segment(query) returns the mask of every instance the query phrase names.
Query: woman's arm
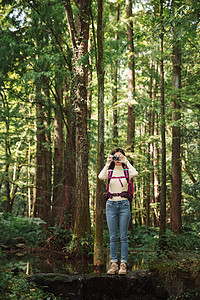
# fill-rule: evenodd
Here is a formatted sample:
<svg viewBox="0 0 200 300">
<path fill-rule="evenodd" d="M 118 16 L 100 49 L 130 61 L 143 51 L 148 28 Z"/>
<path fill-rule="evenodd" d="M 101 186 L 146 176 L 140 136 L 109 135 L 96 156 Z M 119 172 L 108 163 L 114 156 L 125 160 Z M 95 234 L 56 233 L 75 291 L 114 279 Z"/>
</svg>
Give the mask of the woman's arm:
<svg viewBox="0 0 200 300">
<path fill-rule="evenodd" d="M 122 158 L 123 163 L 126 164 L 126 165 L 129 170 L 129 174 L 130 178 L 135 177 L 139 176 L 138 175 L 138 172 L 136 170 L 131 164 L 125 156 Z"/>
<path fill-rule="evenodd" d="M 106 164 L 102 170 L 99 174 L 98 177 L 100 180 L 104 180 L 108 178 L 108 171 L 109 165 Z"/>
<path fill-rule="evenodd" d="M 110 154 L 107 159 L 106 165 L 104 167 L 100 173 L 99 173 L 98 177 L 101 181 L 102 180 L 108 179 L 108 169 L 112 160 L 111 159 Z"/>
<path fill-rule="evenodd" d="M 131 165 L 129 161 L 128 160 L 126 164 L 129 170 L 129 174 L 130 178 L 135 177 L 139 176 L 138 175 L 138 173 L 135 168 Z"/>
</svg>

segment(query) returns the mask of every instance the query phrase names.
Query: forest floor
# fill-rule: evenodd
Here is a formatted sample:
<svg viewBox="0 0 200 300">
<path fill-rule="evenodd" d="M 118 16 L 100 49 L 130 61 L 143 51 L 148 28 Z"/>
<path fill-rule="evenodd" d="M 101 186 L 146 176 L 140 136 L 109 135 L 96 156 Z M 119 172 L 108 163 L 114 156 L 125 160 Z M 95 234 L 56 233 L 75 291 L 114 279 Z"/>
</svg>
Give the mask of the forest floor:
<svg viewBox="0 0 200 300">
<path fill-rule="evenodd" d="M 20 273 L 27 274 L 33 274 L 37 272 L 52 273 L 59 273 L 71 275 L 78 274 L 105 274 L 109 264 L 109 234 L 105 229 L 104 234 L 104 266 L 100 270 L 93 266 L 93 234 L 84 238 L 79 240 L 71 233 L 64 230 L 48 233 L 48 235 L 43 235 L 40 228 L 26 220 L 24 220 L 11 216 L 2 217 L 1 225 L 0 248 L 0 288 L 7 291 L 11 288 L 9 282 L 13 280 L 20 281 Z M 194 299 L 191 295 L 195 293 L 199 295 L 200 279 L 200 240 L 199 231 L 188 228 L 184 230 L 182 235 L 173 235 L 169 229 L 166 235 L 167 247 L 166 251 L 158 251 L 159 228 L 136 227 L 133 232 L 129 232 L 129 249 L 128 274 L 138 270 L 144 270 L 154 275 L 162 281 L 168 288 L 172 294 L 189 293 L 189 298 L 176 298 L 179 299 Z"/>
<path fill-rule="evenodd" d="M 143 271 L 154 276 L 165 286 L 170 296 L 170 299 L 200 299 L 200 254 L 188 251 L 175 252 L 169 251 L 159 257 L 156 252 L 151 251 L 135 249 L 130 251 L 130 258 L 128 265 L 128 276 L 133 276 L 134 272 Z M 13 248 L 6 251 L 9 262 L 9 266 L 12 266 L 11 270 L 17 276 L 22 271 L 27 274 L 47 273 L 64 274 L 72 276 L 77 275 L 91 276 L 92 274 L 97 276 L 101 275 L 106 276 L 106 270 L 108 266 L 108 260 L 101 269 L 95 268 L 93 265 L 93 259 L 92 255 L 76 258 L 60 251 L 54 249 L 37 247 L 35 248 L 29 248 L 21 249 Z M 104 252 L 108 252 L 107 248 Z M 142 261 L 138 260 L 142 257 Z M 12 264 L 12 259 L 15 258 Z M 132 259 L 134 255 L 135 260 Z"/>
<path fill-rule="evenodd" d="M 128 271 L 128 276 L 132 276 L 133 272 L 143 270 L 149 274 L 160 280 L 167 290 L 170 296 L 170 299 L 200 299 L 200 253 L 197 251 L 180 250 L 179 252 L 170 250 L 158 256 L 158 255 L 154 248 L 149 250 L 138 247 L 134 247 L 130 244 Z M 100 269 L 93 267 L 93 256 L 90 252 L 85 256 L 77 256 L 73 253 L 68 253 L 61 247 L 59 248 L 55 241 L 50 245 L 50 243 L 44 243 L 35 247 L 29 247 L 25 246 L 17 240 L 17 244 L 9 249 L 4 249 L 4 252 L 8 259 L 7 267 L 10 266 L 10 270 L 17 276 L 21 271 L 27 274 L 42 273 L 54 273 L 67 274 L 72 276 L 77 275 L 91 276 L 92 274 L 98 276 L 100 274 L 104 276 L 109 263 L 109 257 L 105 257 L 105 265 Z M 109 253 L 109 249 L 105 248 L 105 253 Z"/>
</svg>

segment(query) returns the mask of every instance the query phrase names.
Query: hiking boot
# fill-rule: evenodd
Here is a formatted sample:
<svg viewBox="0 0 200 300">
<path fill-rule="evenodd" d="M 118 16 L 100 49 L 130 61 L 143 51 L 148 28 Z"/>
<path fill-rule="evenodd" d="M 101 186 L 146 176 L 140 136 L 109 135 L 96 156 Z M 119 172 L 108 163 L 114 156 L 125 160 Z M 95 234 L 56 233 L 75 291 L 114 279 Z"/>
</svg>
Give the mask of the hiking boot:
<svg viewBox="0 0 200 300">
<path fill-rule="evenodd" d="M 111 263 L 110 269 L 107 271 L 107 274 L 112 275 L 117 274 L 119 271 L 118 264 L 116 263 Z"/>
<path fill-rule="evenodd" d="M 126 267 L 126 263 L 123 262 L 122 264 L 121 262 L 120 266 L 119 275 L 125 275 L 127 272 Z"/>
</svg>

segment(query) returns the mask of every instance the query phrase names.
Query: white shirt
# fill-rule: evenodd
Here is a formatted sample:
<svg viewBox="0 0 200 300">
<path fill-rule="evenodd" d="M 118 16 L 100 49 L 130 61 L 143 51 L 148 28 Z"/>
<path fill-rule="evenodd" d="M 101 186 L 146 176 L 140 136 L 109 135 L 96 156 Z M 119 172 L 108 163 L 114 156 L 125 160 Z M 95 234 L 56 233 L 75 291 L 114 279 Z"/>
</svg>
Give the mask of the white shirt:
<svg viewBox="0 0 200 300">
<path fill-rule="evenodd" d="M 121 177 L 125 176 L 123 167 L 120 164 L 118 167 L 116 164 L 113 170 L 112 177 L 109 184 L 109 191 L 111 194 L 114 193 L 120 193 L 128 190 L 128 183 L 126 178 L 112 178 L 115 177 Z M 139 174 L 138 173 L 135 168 L 131 165 L 127 159 L 125 157 L 125 163 L 127 167 L 129 170 L 129 179 L 130 179 L 137 176 Z M 98 176 L 100 180 L 108 180 L 108 170 L 110 163 L 107 162 L 106 164 Z M 119 196 L 115 196 L 111 199 L 108 200 L 116 201 L 128 199 Z"/>
</svg>

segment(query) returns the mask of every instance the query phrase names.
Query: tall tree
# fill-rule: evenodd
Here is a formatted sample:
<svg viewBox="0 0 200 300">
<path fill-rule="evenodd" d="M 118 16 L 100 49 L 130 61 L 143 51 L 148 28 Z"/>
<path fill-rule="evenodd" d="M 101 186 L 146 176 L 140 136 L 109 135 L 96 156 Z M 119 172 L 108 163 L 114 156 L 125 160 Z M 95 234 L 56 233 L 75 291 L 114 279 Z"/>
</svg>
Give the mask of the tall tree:
<svg viewBox="0 0 200 300">
<path fill-rule="evenodd" d="M 150 224 L 150 204 L 152 195 L 151 192 L 151 179 L 152 171 L 150 171 L 152 166 L 152 161 L 151 157 L 152 149 L 152 144 L 149 139 L 147 146 L 147 157 L 148 169 L 147 173 L 146 194 L 147 194 L 146 199 L 146 225 L 149 226 Z M 152 101 L 153 81 L 153 63 L 151 63 L 150 68 L 150 73 L 149 92 L 149 97 L 151 101 L 149 101 L 150 103 L 148 110 L 147 118 L 148 120 L 148 128 L 147 128 L 149 138 L 152 134 L 152 130 L 153 126 L 152 117 L 153 114 L 152 109 Z"/>
<path fill-rule="evenodd" d="M 88 51 L 89 29 L 89 19 L 90 0 L 73 1 L 76 6 L 76 14 L 73 14 L 73 12 L 70 0 L 63 1 L 69 29 L 73 52 L 75 84 L 75 90 L 76 92 L 74 102 L 75 106 L 76 126 L 76 175 L 75 198 L 75 221 L 74 232 L 79 238 L 84 236 L 91 231 L 90 225 L 89 202 L 88 179 L 88 146 L 87 123 L 87 73 L 88 57 L 87 55 Z"/>
<path fill-rule="evenodd" d="M 4 138 L 5 160 L 5 173 L 4 178 L 6 190 L 6 200 L 4 204 L 4 210 L 7 212 L 11 213 L 12 209 L 12 203 L 10 195 L 10 188 L 9 171 L 11 159 L 11 151 L 10 147 L 9 130 L 10 126 L 9 121 L 10 120 L 9 113 L 9 106 L 7 102 L 6 95 L 5 96 L 2 92 L 1 94 L 1 98 L 3 106 L 3 111 L 5 112 L 1 115 L 3 115 L 3 119 L 5 123 L 6 133 Z"/>
<path fill-rule="evenodd" d="M 128 152 L 129 151 L 134 152 L 135 142 L 135 103 L 134 105 L 135 99 L 135 63 L 134 42 L 133 27 L 132 16 L 133 18 L 132 11 L 132 0 L 126 0 L 126 7 L 127 29 L 127 37 L 128 69 L 128 110 L 127 131 L 127 140 L 126 144 Z M 131 213 L 131 220 L 129 225 L 129 229 L 133 229 L 132 214 L 132 202 L 131 205 L 130 209 Z"/>
<path fill-rule="evenodd" d="M 157 101 L 158 83 L 157 79 L 158 75 L 158 64 L 156 61 L 155 66 L 155 70 L 154 89 L 153 95 L 154 101 L 154 130 L 154 135 L 153 154 L 153 166 L 154 172 L 153 181 L 153 187 L 154 203 L 154 215 L 153 213 L 154 221 L 154 225 L 158 225 L 158 214 L 159 216 L 158 209 L 158 203 L 160 200 L 160 183 L 159 164 L 159 145 L 157 138 L 159 134 L 159 122 L 158 118 L 157 105 L 156 106 Z"/>
<path fill-rule="evenodd" d="M 115 145 L 117 146 L 118 144 L 118 127 L 117 129 L 118 123 L 118 116 L 117 105 L 118 81 L 118 68 L 119 64 L 118 60 L 118 47 L 119 39 L 118 28 L 117 28 L 115 32 L 116 52 L 117 55 L 116 58 L 113 63 L 114 64 L 113 69 L 113 85 L 112 92 L 113 118 L 113 140 Z M 116 27 L 118 27 L 120 7 L 120 6 L 117 0 L 116 7 L 116 20 L 117 24 Z"/>
<path fill-rule="evenodd" d="M 127 38 L 128 60 L 128 112 L 127 133 L 127 147 L 130 151 L 134 151 L 135 141 L 135 108 L 134 104 L 135 94 L 135 68 L 134 49 L 133 32 L 132 11 L 132 0 L 126 0 L 126 6 L 127 28 Z"/>
<path fill-rule="evenodd" d="M 165 121 L 165 101 L 164 74 L 164 49 L 163 45 L 164 41 L 164 36 L 163 15 L 163 0 L 160 0 L 160 12 L 161 22 L 160 43 L 160 50 L 161 54 L 160 65 L 160 88 L 161 96 L 160 94 L 161 116 L 161 132 L 162 154 L 162 168 L 161 183 L 160 204 L 160 224 L 159 241 L 159 245 L 161 250 L 165 249 L 166 245 L 165 232 L 166 234 L 166 151 L 165 130 L 166 126 Z"/>
<path fill-rule="evenodd" d="M 172 183 L 171 206 L 171 224 L 170 222 L 171 230 L 175 233 L 182 233 L 181 206 L 181 149 L 180 145 L 181 139 L 181 132 L 179 122 L 180 124 L 181 114 L 180 112 L 181 104 L 181 47 L 176 26 L 175 24 L 174 28 L 174 38 L 172 58 L 173 66 L 172 85 L 173 85 L 172 108 L 172 118 L 173 122 L 172 133 Z M 179 9 L 181 4 L 179 1 L 173 1 L 172 4 L 175 9 Z"/>
<path fill-rule="evenodd" d="M 51 130 L 51 120 L 52 114 L 50 102 L 50 93 L 49 88 L 47 84 L 45 84 L 43 88 L 46 106 L 46 110 L 44 112 L 45 119 L 44 126 L 45 124 L 46 148 L 46 154 L 45 173 L 46 181 L 45 200 L 45 218 L 49 226 L 50 223 L 51 217 L 51 205 L 52 185 L 52 151 Z"/>
<path fill-rule="evenodd" d="M 52 213 L 52 225 L 58 224 L 60 220 L 62 205 L 64 197 L 64 185 L 63 180 L 64 158 L 64 145 L 63 122 L 62 115 L 60 110 L 60 106 L 62 106 L 63 102 L 63 85 L 62 81 L 59 80 L 57 83 L 57 88 L 56 86 L 57 94 L 57 99 L 58 105 L 57 103 L 55 108 L 54 127 L 54 163 L 53 186 L 53 190 Z"/>
<path fill-rule="evenodd" d="M 94 265 L 102 266 L 104 262 L 103 247 L 103 209 L 105 208 L 103 190 L 104 192 L 104 186 L 103 181 L 98 179 L 98 175 L 102 169 L 104 165 L 104 77 L 103 54 L 103 0 L 97 0 L 98 9 L 97 32 L 97 46 L 98 50 L 97 63 L 98 89 L 98 138 L 97 161 L 97 182 L 96 193 L 95 216 L 95 230 L 94 253 Z"/>
<path fill-rule="evenodd" d="M 66 137 L 66 141 L 64 157 L 64 184 L 65 188 L 64 201 L 62 208 L 62 217 L 64 222 L 64 216 L 68 215 L 67 217 L 68 225 L 72 230 L 74 229 L 75 217 L 75 191 L 76 175 L 75 168 L 76 164 L 75 159 L 75 150 L 76 136 L 75 117 L 74 106 L 75 92 L 75 88 L 74 77 L 72 76 L 71 82 L 67 83 L 71 86 L 70 96 L 68 97 L 66 92 L 65 105 L 65 114 L 67 122 L 66 126 L 67 132 Z M 68 88 L 67 84 L 65 88 L 67 93 Z M 60 220 L 60 225 L 62 224 L 62 220 Z M 72 74 L 72 69 L 71 72 Z"/>
<path fill-rule="evenodd" d="M 42 84 L 41 79 L 38 75 L 38 77 L 35 83 L 35 94 L 36 100 L 35 98 L 36 106 L 36 143 L 35 166 L 35 177 L 34 210 L 34 216 L 44 219 L 43 213 L 44 211 L 44 206 L 43 208 L 44 202 L 44 191 L 46 187 L 45 178 L 45 147 L 44 149 L 45 141 L 45 137 L 44 118 L 42 100 Z"/>
<path fill-rule="evenodd" d="M 39 50 L 35 56 L 34 70 L 35 72 L 35 81 L 34 83 L 35 87 L 36 119 L 35 117 L 36 139 L 35 168 L 35 175 L 34 182 L 35 180 L 33 205 L 34 209 L 34 215 L 42 219 L 47 223 L 50 210 L 50 199 L 47 190 L 49 190 L 49 182 L 48 167 L 51 162 L 47 159 L 49 159 L 48 150 L 49 148 L 47 144 L 48 140 L 47 133 L 48 135 L 47 124 L 47 115 L 45 110 L 49 103 L 48 102 L 46 96 L 46 77 L 44 76 L 44 72 L 46 69 L 46 64 L 40 55 Z M 32 17 L 32 25 L 36 28 L 37 26 L 38 32 L 34 31 L 33 38 L 34 38 L 35 46 L 38 50 L 43 48 L 43 47 L 47 46 L 49 37 L 47 32 L 44 32 L 42 28 L 42 20 L 39 18 L 37 13 L 33 12 Z"/>
</svg>

